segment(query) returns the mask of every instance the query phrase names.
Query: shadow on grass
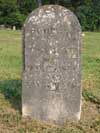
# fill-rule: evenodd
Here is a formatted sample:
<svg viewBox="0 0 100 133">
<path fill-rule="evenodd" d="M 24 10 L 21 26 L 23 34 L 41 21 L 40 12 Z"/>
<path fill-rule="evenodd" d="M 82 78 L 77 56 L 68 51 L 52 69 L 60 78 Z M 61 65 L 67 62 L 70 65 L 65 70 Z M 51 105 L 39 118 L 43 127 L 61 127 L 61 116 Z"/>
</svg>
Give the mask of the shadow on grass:
<svg viewBox="0 0 100 133">
<path fill-rule="evenodd" d="M 22 99 L 21 98 L 22 93 L 21 95 L 22 91 L 21 92 L 22 85 L 22 81 L 20 80 L 7 80 L 3 81 L 0 81 L 0 92 L 4 94 L 5 98 L 11 103 L 12 107 L 16 109 L 17 111 L 18 109 L 21 114 L 21 108 L 22 104 L 21 106 L 22 101 L 21 103 Z"/>
</svg>

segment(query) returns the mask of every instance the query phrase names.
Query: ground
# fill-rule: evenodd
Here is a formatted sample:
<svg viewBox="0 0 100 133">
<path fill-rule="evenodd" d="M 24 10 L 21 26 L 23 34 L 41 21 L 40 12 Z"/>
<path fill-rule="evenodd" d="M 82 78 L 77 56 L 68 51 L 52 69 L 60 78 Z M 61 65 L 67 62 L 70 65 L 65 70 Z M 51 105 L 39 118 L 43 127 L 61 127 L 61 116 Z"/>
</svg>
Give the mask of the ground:
<svg viewBox="0 0 100 133">
<path fill-rule="evenodd" d="M 83 94 L 82 101 L 82 112 L 81 119 L 79 122 L 75 123 L 67 122 L 64 126 L 60 127 L 61 126 L 50 125 L 46 123 L 42 123 L 41 121 L 37 121 L 29 119 L 30 118 L 24 119 L 26 118 L 22 119 L 21 114 L 21 92 L 22 62 L 22 56 L 21 33 L 20 31 L 0 30 L 0 133 L 100 133 L 100 33 L 94 32 L 85 32 L 85 36 L 83 37 L 82 54 L 82 91 L 83 89 L 82 96 Z"/>
</svg>

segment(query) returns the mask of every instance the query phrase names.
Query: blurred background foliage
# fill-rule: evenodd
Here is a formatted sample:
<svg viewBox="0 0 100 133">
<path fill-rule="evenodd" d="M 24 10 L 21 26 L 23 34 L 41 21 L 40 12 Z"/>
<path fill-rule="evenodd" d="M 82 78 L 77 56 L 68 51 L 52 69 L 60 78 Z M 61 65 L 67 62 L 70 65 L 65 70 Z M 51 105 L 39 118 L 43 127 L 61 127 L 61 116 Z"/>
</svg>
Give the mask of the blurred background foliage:
<svg viewBox="0 0 100 133">
<path fill-rule="evenodd" d="M 21 28 L 25 20 L 29 13 L 33 11 L 36 8 L 42 3 L 42 5 L 51 4 L 58 4 L 66 7 L 72 11 L 76 14 L 79 20 L 83 30 L 86 31 L 99 31 L 100 29 L 100 0 L 8 0 L 0 0 L 0 25 L 4 24 L 6 26 L 16 26 L 18 29 Z"/>
</svg>

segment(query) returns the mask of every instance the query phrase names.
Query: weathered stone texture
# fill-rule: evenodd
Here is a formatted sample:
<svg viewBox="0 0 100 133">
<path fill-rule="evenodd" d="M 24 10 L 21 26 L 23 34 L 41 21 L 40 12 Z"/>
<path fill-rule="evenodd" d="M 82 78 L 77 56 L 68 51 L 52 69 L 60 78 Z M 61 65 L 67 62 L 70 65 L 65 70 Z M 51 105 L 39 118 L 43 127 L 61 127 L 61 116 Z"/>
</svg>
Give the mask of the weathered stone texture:
<svg viewBox="0 0 100 133">
<path fill-rule="evenodd" d="M 80 119 L 81 105 L 81 61 L 80 63 L 81 57 L 81 29 L 79 23 L 77 19 L 73 13 L 67 9 L 63 7 L 55 5 L 50 5 L 48 6 L 44 6 L 37 9 L 30 14 L 25 23 L 23 29 L 23 42 L 24 64 L 23 81 L 22 86 L 23 86 L 22 93 L 22 108 L 23 116 L 29 116 L 35 119 L 44 120 L 53 123 L 62 124 L 68 119 L 76 120 Z"/>
</svg>

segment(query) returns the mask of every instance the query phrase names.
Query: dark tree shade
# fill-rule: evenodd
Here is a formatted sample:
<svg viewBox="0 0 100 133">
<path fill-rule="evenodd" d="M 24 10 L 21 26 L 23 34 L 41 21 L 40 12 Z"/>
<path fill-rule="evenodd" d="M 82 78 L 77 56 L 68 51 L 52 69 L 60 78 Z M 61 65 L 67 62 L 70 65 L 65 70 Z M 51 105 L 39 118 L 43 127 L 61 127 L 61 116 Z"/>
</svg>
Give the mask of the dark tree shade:
<svg viewBox="0 0 100 133">
<path fill-rule="evenodd" d="M 39 7 L 40 6 L 42 5 L 42 0 L 36 0 Z"/>
<path fill-rule="evenodd" d="M 22 25 L 25 19 L 28 15 L 31 12 L 36 8 L 39 6 L 49 4 L 58 4 L 66 7 L 72 11 L 76 14 L 81 24 L 83 30 L 100 30 L 100 0 L 0 0 L 0 24 L 9 24 L 10 26 L 13 25 Z"/>
<path fill-rule="evenodd" d="M 50 0 L 50 4 L 57 4 L 58 2 L 58 0 Z"/>
</svg>

